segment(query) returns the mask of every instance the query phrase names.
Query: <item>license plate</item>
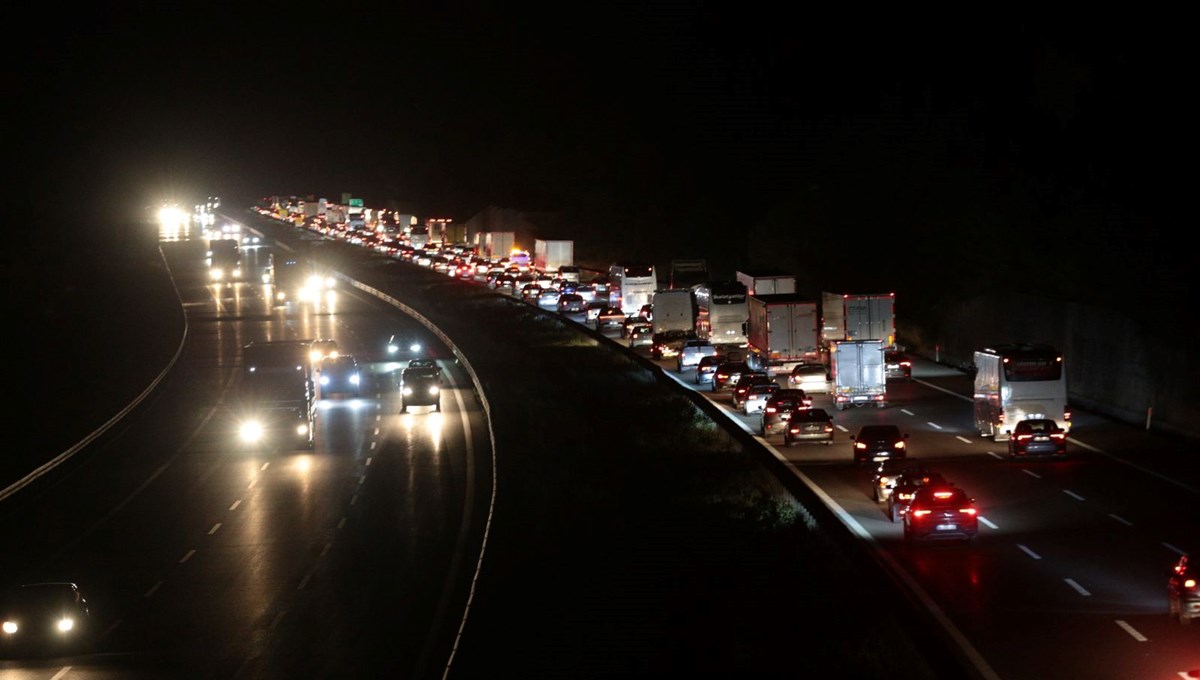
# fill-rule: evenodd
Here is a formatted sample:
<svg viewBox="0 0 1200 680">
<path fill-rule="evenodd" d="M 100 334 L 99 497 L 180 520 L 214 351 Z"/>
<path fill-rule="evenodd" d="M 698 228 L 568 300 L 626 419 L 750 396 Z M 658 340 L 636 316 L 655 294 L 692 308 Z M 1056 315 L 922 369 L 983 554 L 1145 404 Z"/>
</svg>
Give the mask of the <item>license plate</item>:
<svg viewBox="0 0 1200 680">
<path fill-rule="evenodd" d="M 941 531 L 952 531 L 957 530 L 957 525 L 953 524 L 940 524 L 936 526 L 936 530 Z"/>
<path fill-rule="evenodd" d="M 884 461 L 888 459 L 888 456 L 876 456 L 874 457 L 873 458 L 873 462 L 880 462 Z"/>
</svg>

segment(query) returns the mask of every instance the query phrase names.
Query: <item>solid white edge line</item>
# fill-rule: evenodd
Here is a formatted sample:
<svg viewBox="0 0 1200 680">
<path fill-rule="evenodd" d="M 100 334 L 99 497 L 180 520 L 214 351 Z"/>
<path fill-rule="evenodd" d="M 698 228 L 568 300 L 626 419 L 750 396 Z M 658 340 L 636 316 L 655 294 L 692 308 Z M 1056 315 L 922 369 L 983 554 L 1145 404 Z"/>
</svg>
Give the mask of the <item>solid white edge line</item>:
<svg viewBox="0 0 1200 680">
<path fill-rule="evenodd" d="M 1091 593 L 1084 588 L 1077 582 L 1070 578 L 1065 578 L 1064 582 L 1077 591 L 1081 595 L 1086 597 L 1091 596 Z"/>
</svg>

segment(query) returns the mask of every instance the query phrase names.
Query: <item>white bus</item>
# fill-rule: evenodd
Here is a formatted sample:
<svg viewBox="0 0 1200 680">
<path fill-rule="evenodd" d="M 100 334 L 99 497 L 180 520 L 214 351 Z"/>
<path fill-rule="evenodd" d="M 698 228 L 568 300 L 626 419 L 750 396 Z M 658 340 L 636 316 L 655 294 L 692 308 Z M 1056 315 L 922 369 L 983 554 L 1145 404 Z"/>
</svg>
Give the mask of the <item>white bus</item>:
<svg viewBox="0 0 1200 680">
<path fill-rule="evenodd" d="M 692 287 L 697 305 L 696 333 L 700 338 L 709 340 L 713 345 L 734 345 L 744 348 L 747 344 L 745 325 L 749 319 L 748 297 L 745 285 L 740 282 L 732 280 L 698 284 Z"/>
<path fill-rule="evenodd" d="M 615 263 L 609 269 L 610 293 L 610 302 L 612 306 L 619 306 L 626 316 L 637 316 L 644 305 L 651 304 L 655 292 L 658 287 L 657 276 L 654 265 L 642 263 Z"/>
<path fill-rule="evenodd" d="M 1050 345 L 1024 343 L 999 345 L 975 351 L 974 411 L 976 426 L 981 435 L 993 437 L 997 441 L 1007 440 L 1016 424 L 1025 419 L 1053 419 L 1064 431 L 1069 433 L 1071 412 L 1068 405 L 1066 371 L 1062 354 Z"/>
</svg>

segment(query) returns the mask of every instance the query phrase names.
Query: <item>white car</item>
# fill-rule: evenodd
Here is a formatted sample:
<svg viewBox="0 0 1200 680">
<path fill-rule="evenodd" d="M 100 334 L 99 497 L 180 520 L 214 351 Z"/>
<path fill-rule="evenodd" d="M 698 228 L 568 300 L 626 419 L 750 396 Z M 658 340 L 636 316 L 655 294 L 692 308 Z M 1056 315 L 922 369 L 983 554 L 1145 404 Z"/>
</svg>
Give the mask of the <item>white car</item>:
<svg viewBox="0 0 1200 680">
<path fill-rule="evenodd" d="M 679 356 L 677 367 L 678 371 L 697 366 L 704 356 L 717 356 L 717 349 L 709 341 L 705 340 L 696 339 L 685 341 Z"/>
<path fill-rule="evenodd" d="M 773 382 L 767 384 L 753 385 L 745 395 L 742 406 L 743 414 L 748 416 L 752 414 L 763 412 L 768 400 L 778 389 L 778 385 Z"/>
<path fill-rule="evenodd" d="M 817 363 L 802 363 L 796 365 L 788 377 L 788 387 L 796 389 L 802 389 L 806 394 L 823 393 L 830 393 L 830 387 L 825 365 Z"/>
</svg>

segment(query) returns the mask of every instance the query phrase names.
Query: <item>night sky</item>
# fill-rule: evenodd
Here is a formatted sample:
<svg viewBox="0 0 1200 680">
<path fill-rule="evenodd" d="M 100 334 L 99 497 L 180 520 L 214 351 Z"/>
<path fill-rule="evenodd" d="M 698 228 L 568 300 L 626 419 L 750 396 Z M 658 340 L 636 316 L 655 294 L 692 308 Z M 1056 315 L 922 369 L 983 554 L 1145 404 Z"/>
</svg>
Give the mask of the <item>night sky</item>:
<svg viewBox="0 0 1200 680">
<path fill-rule="evenodd" d="M 33 197 L 32 222 L 117 234 L 168 198 L 189 205 L 213 193 L 232 205 L 249 205 L 265 194 L 357 195 L 370 205 L 465 220 L 487 205 L 558 214 L 576 232 L 577 250 L 655 258 L 705 256 L 732 267 L 771 266 L 798 272 L 802 287 L 898 288 L 924 293 L 943 286 L 983 287 L 1035 275 L 1044 289 L 1067 298 L 1111 299 L 1143 284 L 1191 295 L 1183 275 L 1196 263 L 1187 238 L 1194 138 L 1190 36 L 1185 21 L 1165 15 L 1026 16 L 1005 7 L 1003 16 L 881 13 L 864 8 L 838 15 L 770 3 L 688 2 L 544 5 L 451 3 L 410 11 L 404 3 L 368 10 L 352 5 L 255 4 L 253 11 L 222 4 L 187 4 L 185 9 L 124 3 L 47 15 L 8 46 L 14 106 L 6 140 L 22 183 L 12 198 Z"/>
</svg>

